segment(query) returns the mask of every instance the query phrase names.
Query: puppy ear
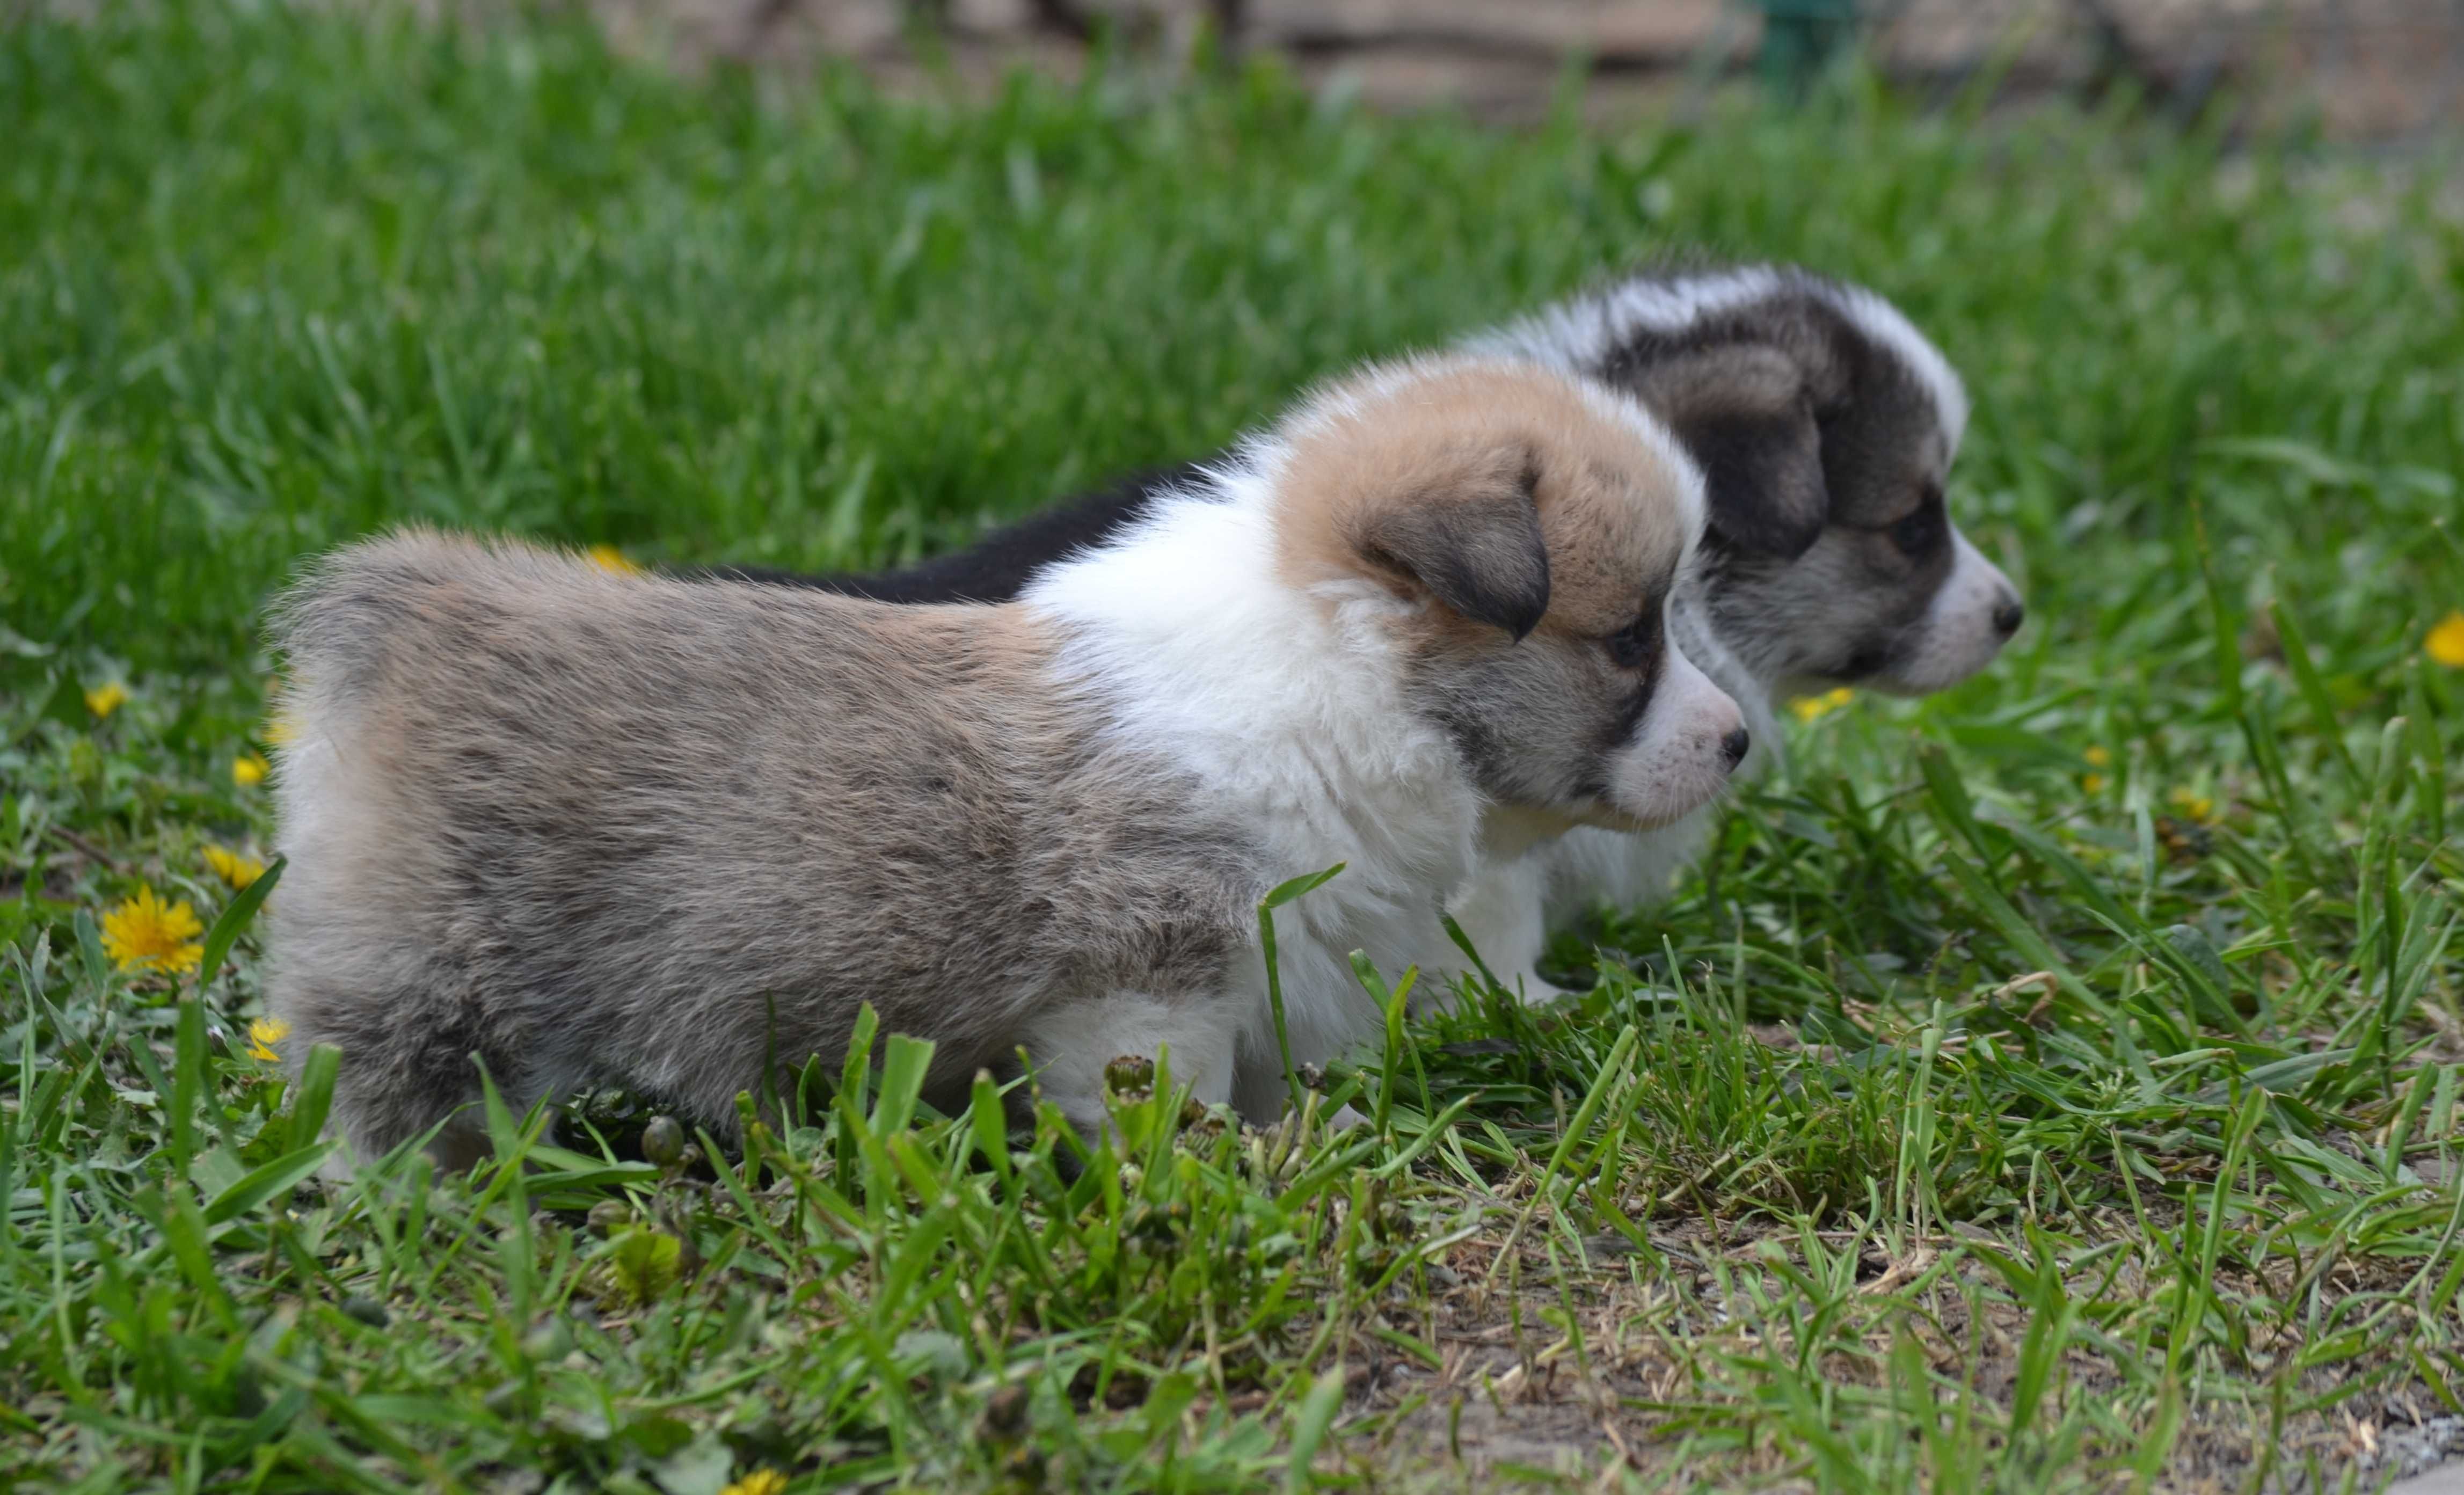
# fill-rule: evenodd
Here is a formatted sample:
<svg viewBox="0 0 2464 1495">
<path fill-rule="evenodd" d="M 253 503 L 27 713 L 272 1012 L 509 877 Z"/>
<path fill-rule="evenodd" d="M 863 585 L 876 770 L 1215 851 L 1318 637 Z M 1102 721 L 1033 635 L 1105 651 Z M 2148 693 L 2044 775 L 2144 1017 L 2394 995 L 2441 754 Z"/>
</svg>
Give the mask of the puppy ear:
<svg viewBox="0 0 2464 1495">
<path fill-rule="evenodd" d="M 1523 451 L 1475 472 L 1380 505 L 1362 517 L 1353 540 L 1365 560 L 1416 581 L 1450 609 L 1468 619 L 1507 629 L 1518 643 L 1537 626 L 1548 610 L 1551 589 L 1550 563 L 1535 499 L 1539 472 L 1535 455 Z"/>
<path fill-rule="evenodd" d="M 1784 351 L 1768 346 L 1731 345 L 1683 356 L 1654 366 L 1636 391 L 1663 417 L 1705 474 L 1709 528 L 1739 549 L 1793 561 L 1813 545 L 1827 520 L 1829 501 L 1813 398 L 1802 370 Z"/>
</svg>

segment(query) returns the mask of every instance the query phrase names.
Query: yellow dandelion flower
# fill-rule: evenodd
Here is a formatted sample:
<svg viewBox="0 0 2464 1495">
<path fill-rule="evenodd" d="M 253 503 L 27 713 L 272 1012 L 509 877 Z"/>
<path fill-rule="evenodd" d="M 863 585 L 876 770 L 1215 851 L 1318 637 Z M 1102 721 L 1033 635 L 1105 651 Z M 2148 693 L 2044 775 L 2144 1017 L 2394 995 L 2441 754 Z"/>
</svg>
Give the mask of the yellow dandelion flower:
<svg viewBox="0 0 2464 1495">
<path fill-rule="evenodd" d="M 277 710 L 270 715 L 259 730 L 259 739 L 270 746 L 283 746 L 297 739 L 298 730 L 296 722 L 287 713 Z"/>
<path fill-rule="evenodd" d="M 2425 640 L 2425 650 L 2434 662 L 2451 669 L 2464 669 L 2464 611 L 2452 611 L 2431 630 Z"/>
<path fill-rule="evenodd" d="M 116 681 L 83 691 L 84 701 L 91 713 L 99 719 L 108 718 L 116 710 L 130 698 L 125 687 Z"/>
<path fill-rule="evenodd" d="M 2102 769 L 2111 765 L 2112 753 L 2102 745 L 2091 745 L 2083 751 L 2082 758 L 2093 769 Z M 2079 782 L 2084 792 L 2093 795 L 2101 793 L 2107 784 L 2107 778 L 2102 772 L 2090 772 L 2081 776 Z"/>
<path fill-rule="evenodd" d="M 264 757 L 253 751 L 240 753 L 231 763 L 231 775 L 234 782 L 242 787 L 255 786 L 264 780 L 270 770 L 270 765 Z"/>
<path fill-rule="evenodd" d="M 723 1488 L 721 1495 L 781 1495 L 787 1485 L 786 1476 L 777 1470 L 765 1468 L 752 1472 L 743 1479 L 730 1484 Z"/>
<path fill-rule="evenodd" d="M 292 1026 L 281 1019 L 261 1019 L 253 1020 L 249 1028 L 250 1044 L 247 1051 L 252 1058 L 263 1063 L 275 1063 L 279 1061 L 280 1056 L 275 1045 L 289 1035 Z"/>
<path fill-rule="evenodd" d="M 1853 697 L 1853 691 L 1845 686 L 1815 696 L 1800 698 L 1791 703 L 1791 710 L 1800 722 L 1810 723 L 1845 706 Z"/>
<path fill-rule="evenodd" d="M 209 844 L 203 850 L 204 858 L 216 875 L 234 890 L 244 890 L 263 874 L 266 866 L 258 859 Z"/>
<path fill-rule="evenodd" d="M 166 906 L 151 888 L 144 888 L 134 897 L 106 912 L 101 921 L 102 945 L 121 970 L 147 969 L 177 973 L 194 969 L 202 959 L 203 948 L 198 938 L 205 931 L 192 908 L 185 899 Z"/>
<path fill-rule="evenodd" d="M 589 561 L 606 571 L 621 575 L 640 574 L 644 568 L 625 556 L 616 546 L 605 542 L 589 546 L 584 554 Z"/>
<path fill-rule="evenodd" d="M 2168 802 L 2185 819 L 2206 824 L 2213 819 L 2214 803 L 2211 797 L 2198 794 L 2187 787 L 2177 787 L 2168 794 Z"/>
</svg>

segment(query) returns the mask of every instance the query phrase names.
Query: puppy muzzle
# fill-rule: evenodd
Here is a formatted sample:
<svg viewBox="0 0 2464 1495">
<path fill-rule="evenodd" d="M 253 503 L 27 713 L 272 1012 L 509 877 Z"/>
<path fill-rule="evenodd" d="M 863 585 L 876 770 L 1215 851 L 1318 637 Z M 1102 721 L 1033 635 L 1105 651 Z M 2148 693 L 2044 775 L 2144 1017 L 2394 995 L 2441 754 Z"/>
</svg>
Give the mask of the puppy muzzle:
<svg viewBox="0 0 2464 1495">
<path fill-rule="evenodd" d="M 2024 604 L 2011 581 L 1964 537 L 1954 536 L 1954 562 L 1925 616 L 1867 683 L 1888 694 L 1921 695 L 1954 686 L 1985 668 L 2017 631 L 2026 617 Z"/>
<path fill-rule="evenodd" d="M 1607 793 L 1596 823 L 1626 830 L 1657 829 L 1681 820 L 1718 797 L 1751 746 L 1742 709 L 1678 648 L 1671 647 L 1661 680 L 1631 740 L 1610 757 Z"/>
</svg>

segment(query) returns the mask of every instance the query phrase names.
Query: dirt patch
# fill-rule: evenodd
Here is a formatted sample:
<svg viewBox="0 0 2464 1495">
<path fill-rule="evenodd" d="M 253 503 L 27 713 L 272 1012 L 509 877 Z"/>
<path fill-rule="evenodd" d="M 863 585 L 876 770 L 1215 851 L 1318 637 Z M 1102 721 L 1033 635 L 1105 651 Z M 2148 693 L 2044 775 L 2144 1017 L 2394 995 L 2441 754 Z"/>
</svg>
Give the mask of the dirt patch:
<svg viewBox="0 0 2464 1495">
<path fill-rule="evenodd" d="M 1963 1398 L 1990 1428 L 2005 1422 L 2021 1378 L 2032 1316 L 1971 1246 L 1981 1239 L 2007 1254 L 2015 1246 L 1966 1229 L 1917 1242 L 1898 1259 L 1867 1244 L 1818 1344 L 1756 1312 L 1756 1278 L 1778 1264 L 1812 1271 L 1793 1232 L 1724 1229 L 1689 1222 L 1652 1233 L 1646 1252 L 1615 1236 L 1583 1242 L 1588 1266 L 1529 1242 L 1501 1264 L 1502 1234 L 1456 1245 L 1418 1314 L 1390 1325 L 1438 1348 L 1437 1366 L 1374 1337 L 1358 1337 L 1347 1420 L 1377 1424 L 1350 1456 L 1385 1478 L 1488 1489 L 1540 1474 L 1589 1483 L 1614 1465 L 1680 1483 L 1784 1479 L 1802 1464 L 1787 1404 L 1768 1368 L 1800 1365 L 1806 1387 L 1827 1382 L 1836 1394 L 1930 1398 L 1946 1425 Z M 2464 1418 L 2449 1415 L 2429 1387 L 2401 1373 L 2340 1399 L 2335 1389 L 2383 1370 L 2369 1354 L 2301 1370 L 2307 1342 L 2281 1330 L 2255 1335 L 2239 1366 L 2190 1379 L 2206 1393 L 2184 1408 L 2159 1489 L 2304 1491 L 2411 1475 L 2464 1452 Z M 2143 1274 L 2129 1253 L 2145 1238 L 2117 1220 L 2115 1239 L 2075 1250 L 2090 1266 L 2065 1285 L 2072 1301 L 2096 1306 L 2061 1356 L 2035 1425 L 2058 1426 L 2091 1401 L 2122 1409 L 2122 1428 L 2165 1415 L 2145 1376 L 2128 1375 L 2109 1351 L 2169 1311 L 2177 1280 Z M 2396 1291 L 2419 1264 L 2362 1258 L 2320 1277 L 2328 1322 L 2337 1300 Z M 2256 1301 L 2290 1287 L 2290 1265 L 2260 1274 L 2219 1272 L 2215 1286 L 2228 1299 Z M 2092 1434 L 2075 1458 L 2121 1457 L 2128 1445 L 2099 1446 Z M 1858 1238 L 1823 1231 L 1832 1248 L 1851 1249 Z"/>
</svg>

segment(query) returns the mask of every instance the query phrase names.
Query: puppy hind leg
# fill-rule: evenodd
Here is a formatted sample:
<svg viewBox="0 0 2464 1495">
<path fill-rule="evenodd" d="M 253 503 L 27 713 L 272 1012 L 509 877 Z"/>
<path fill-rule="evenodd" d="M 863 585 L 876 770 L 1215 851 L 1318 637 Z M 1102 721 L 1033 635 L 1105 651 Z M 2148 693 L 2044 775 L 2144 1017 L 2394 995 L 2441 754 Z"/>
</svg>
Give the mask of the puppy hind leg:
<svg viewBox="0 0 2464 1495">
<path fill-rule="evenodd" d="M 342 1049 L 327 1132 L 343 1143 L 336 1160 L 348 1172 L 374 1166 L 407 1142 L 428 1136 L 427 1151 L 444 1172 L 467 1172 L 492 1151 L 483 1112 L 480 1072 L 472 1056 L 473 1046 L 451 1031 L 407 1032 L 397 1025 L 326 1022 L 305 1014 L 294 1026 L 301 1054 L 313 1044 L 329 1043 Z M 527 1107 L 531 1089 L 509 1075 L 499 1075 L 499 1090 L 517 1115 Z"/>
<path fill-rule="evenodd" d="M 348 1094 L 338 1077 L 330 1134 L 345 1143 L 328 1166 L 328 1176 L 346 1178 L 358 1170 L 380 1162 L 406 1142 L 425 1137 L 425 1150 L 441 1175 L 464 1175 L 495 1154 L 496 1145 L 488 1126 L 485 1098 L 477 1068 L 465 1058 L 469 1080 L 458 1094 L 438 1087 L 363 1087 Z M 519 1135 L 535 1103 L 564 1091 L 519 1080 L 499 1083 L 499 1094 Z M 557 1136 L 557 1116 L 551 1112 L 536 1140 L 553 1144 Z"/>
<path fill-rule="evenodd" d="M 1111 1122 L 1105 1103 L 1108 1065 L 1118 1057 L 1162 1058 L 1175 1088 L 1187 1087 L 1203 1106 L 1231 1100 L 1239 1022 L 1228 1001 L 1201 997 L 1165 999 L 1135 993 L 1116 993 L 1055 1005 L 1030 1020 L 1022 1040 L 1033 1066 L 1036 1085 L 1087 1141 L 1094 1141 Z"/>
<path fill-rule="evenodd" d="M 329 1170 L 343 1177 L 376 1166 L 405 1144 L 432 1132 L 426 1149 L 442 1173 L 465 1173 L 488 1154 L 489 1146 L 475 1082 L 457 1092 L 441 1092 L 430 1084 L 403 1084 L 397 1076 L 368 1065 L 353 1065 L 346 1057 L 337 1080 L 327 1135 L 341 1142 Z"/>
</svg>

